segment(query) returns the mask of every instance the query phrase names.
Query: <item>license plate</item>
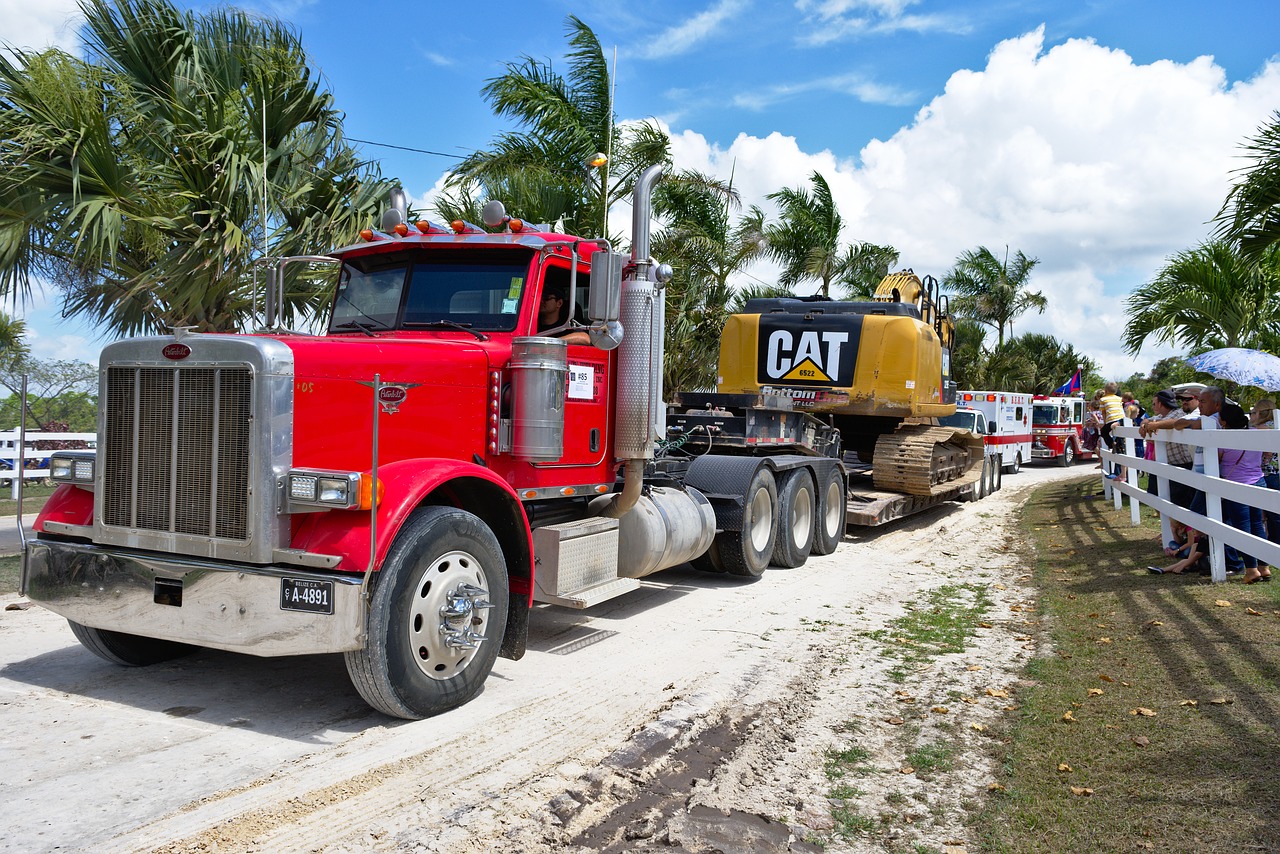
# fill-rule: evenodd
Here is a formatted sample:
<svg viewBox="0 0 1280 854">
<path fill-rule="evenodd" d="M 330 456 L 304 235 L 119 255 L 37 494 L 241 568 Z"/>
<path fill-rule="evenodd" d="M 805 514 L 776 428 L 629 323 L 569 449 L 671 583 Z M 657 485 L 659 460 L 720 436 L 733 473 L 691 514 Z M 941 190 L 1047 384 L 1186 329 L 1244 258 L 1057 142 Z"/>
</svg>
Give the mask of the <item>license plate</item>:
<svg viewBox="0 0 1280 854">
<path fill-rule="evenodd" d="M 334 613 L 334 582 L 309 579 L 287 578 L 281 580 L 281 610 L 288 610 L 331 615 Z"/>
</svg>

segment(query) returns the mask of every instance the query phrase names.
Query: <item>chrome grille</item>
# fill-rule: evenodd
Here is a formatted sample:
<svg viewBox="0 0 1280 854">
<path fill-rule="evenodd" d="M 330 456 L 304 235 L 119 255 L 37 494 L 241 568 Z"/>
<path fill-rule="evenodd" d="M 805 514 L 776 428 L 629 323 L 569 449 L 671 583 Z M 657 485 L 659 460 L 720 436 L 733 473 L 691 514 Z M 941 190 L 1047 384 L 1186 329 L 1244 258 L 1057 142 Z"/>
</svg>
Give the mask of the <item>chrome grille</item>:
<svg viewBox="0 0 1280 854">
<path fill-rule="evenodd" d="M 246 368 L 177 368 L 120 366 L 107 368 L 106 391 L 103 520 L 105 525 L 244 541 L 249 536 L 250 432 L 252 421 L 252 372 Z"/>
</svg>

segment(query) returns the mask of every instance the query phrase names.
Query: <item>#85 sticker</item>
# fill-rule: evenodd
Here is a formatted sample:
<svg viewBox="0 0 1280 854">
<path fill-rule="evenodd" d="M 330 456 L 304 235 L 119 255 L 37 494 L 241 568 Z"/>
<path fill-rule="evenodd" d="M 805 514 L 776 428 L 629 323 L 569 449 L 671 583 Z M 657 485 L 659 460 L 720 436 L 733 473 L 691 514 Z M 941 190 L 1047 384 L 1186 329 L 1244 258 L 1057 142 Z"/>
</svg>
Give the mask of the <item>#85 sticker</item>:
<svg viewBox="0 0 1280 854">
<path fill-rule="evenodd" d="M 590 400 L 594 399 L 594 367 L 587 365 L 569 365 L 569 382 L 568 395 L 569 399 Z"/>
</svg>

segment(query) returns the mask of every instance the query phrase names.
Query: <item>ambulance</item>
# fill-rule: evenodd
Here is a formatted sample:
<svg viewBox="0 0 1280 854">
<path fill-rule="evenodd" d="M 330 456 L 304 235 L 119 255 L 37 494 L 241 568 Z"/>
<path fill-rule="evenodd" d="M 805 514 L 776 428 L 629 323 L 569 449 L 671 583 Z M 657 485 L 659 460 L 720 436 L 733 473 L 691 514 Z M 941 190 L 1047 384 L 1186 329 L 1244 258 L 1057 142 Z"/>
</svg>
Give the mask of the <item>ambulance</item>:
<svg viewBox="0 0 1280 854">
<path fill-rule="evenodd" d="M 1001 469 L 1006 473 L 1016 473 L 1032 456 L 1031 411 L 1033 396 L 1026 392 L 959 390 L 956 394 L 957 413 L 939 421 L 947 426 L 964 427 L 983 436 L 988 456 L 999 456 Z"/>
</svg>

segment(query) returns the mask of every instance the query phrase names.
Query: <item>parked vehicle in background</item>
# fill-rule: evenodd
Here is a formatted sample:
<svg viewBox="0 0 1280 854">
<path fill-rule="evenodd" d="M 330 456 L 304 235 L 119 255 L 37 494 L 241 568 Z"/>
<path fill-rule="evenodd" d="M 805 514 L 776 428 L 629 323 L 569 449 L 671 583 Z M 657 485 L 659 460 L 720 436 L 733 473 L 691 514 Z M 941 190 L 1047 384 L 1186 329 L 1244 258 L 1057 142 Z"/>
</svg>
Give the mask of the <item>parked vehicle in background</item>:
<svg viewBox="0 0 1280 854">
<path fill-rule="evenodd" d="M 1084 400 L 1078 397 L 1048 396 L 1036 395 L 1032 403 L 1032 458 L 1039 460 L 1056 460 L 1061 467 L 1069 466 L 1077 459 L 1090 459 L 1095 452 L 1085 448 L 1082 435 L 1085 427 L 1086 410 Z"/>
<path fill-rule="evenodd" d="M 1016 473 L 1024 463 L 1032 459 L 1031 408 L 1033 398 L 1031 394 L 1018 392 L 960 390 L 956 392 L 957 417 L 967 409 L 982 414 L 987 429 L 974 431 L 983 435 L 988 455 L 997 457 L 1004 473 Z M 966 425 L 969 419 L 955 421 L 944 418 L 939 421 L 947 426 L 973 428 Z"/>
</svg>

